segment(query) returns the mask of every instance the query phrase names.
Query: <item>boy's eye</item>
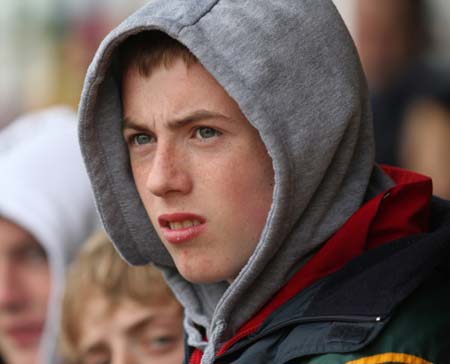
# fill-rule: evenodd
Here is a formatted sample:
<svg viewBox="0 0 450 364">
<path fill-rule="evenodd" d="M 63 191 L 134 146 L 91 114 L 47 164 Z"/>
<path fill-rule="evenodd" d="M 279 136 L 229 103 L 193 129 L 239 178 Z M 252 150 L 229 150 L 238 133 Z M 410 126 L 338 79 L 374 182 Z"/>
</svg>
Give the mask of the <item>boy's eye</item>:
<svg viewBox="0 0 450 364">
<path fill-rule="evenodd" d="M 41 262 L 46 262 L 47 260 L 47 255 L 45 251 L 42 247 L 38 246 L 40 247 L 31 247 L 24 251 L 24 256 L 27 260 L 32 261 L 36 263 Z"/>
<path fill-rule="evenodd" d="M 217 130 L 213 128 L 207 127 L 199 127 L 196 131 L 196 136 L 200 138 L 201 139 L 206 139 L 221 135 L 222 133 Z"/>
<path fill-rule="evenodd" d="M 174 337 L 168 336 L 160 336 L 162 337 L 157 337 L 152 340 L 152 343 L 154 346 L 163 347 L 170 345 L 176 340 Z"/>
<path fill-rule="evenodd" d="M 42 246 L 36 243 L 31 243 L 14 252 L 14 256 L 16 260 L 29 265 L 40 265 L 47 264 L 47 256 L 46 252 Z"/>
<path fill-rule="evenodd" d="M 178 343 L 178 338 L 175 336 L 170 336 L 172 335 L 166 336 L 167 335 L 162 336 L 156 335 L 158 336 L 147 337 L 149 338 L 143 338 L 141 342 L 141 347 L 143 351 L 150 355 L 154 355 L 161 354 L 168 352 L 169 350 L 173 350 L 174 346 Z"/>
<path fill-rule="evenodd" d="M 137 134 L 133 136 L 132 139 L 133 144 L 140 145 L 144 145 L 150 143 L 151 143 L 154 141 L 154 137 L 151 136 L 146 134 Z"/>
</svg>

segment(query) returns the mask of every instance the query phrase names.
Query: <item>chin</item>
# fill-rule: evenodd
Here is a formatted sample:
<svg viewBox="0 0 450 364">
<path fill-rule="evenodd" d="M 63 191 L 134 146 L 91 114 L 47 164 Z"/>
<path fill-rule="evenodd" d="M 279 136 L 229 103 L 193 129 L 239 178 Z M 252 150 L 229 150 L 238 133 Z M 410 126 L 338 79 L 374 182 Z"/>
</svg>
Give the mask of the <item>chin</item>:
<svg viewBox="0 0 450 364">
<path fill-rule="evenodd" d="M 209 284 L 221 282 L 226 281 L 231 281 L 227 278 L 230 276 L 222 272 L 210 272 L 200 269 L 194 271 L 190 270 L 188 271 L 179 269 L 179 273 L 188 281 L 195 284 Z"/>
<path fill-rule="evenodd" d="M 38 348 L 34 349 L 26 350 L 24 352 L 18 353 L 9 353 L 9 355 L 4 354 L 5 358 L 3 359 L 8 360 L 7 362 L 11 364 L 38 364 L 39 362 Z"/>
</svg>

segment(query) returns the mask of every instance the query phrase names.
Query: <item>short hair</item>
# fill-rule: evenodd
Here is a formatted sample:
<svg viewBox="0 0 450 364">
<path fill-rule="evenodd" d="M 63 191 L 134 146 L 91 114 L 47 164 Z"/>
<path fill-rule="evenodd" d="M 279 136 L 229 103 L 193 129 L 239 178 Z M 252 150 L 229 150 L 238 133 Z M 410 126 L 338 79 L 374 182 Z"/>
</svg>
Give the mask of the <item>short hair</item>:
<svg viewBox="0 0 450 364">
<path fill-rule="evenodd" d="M 131 68 L 136 67 L 142 77 L 149 77 L 154 69 L 160 67 L 170 68 L 176 60 L 181 59 L 188 67 L 193 64 L 199 61 L 186 46 L 161 31 L 144 31 L 130 37 L 123 43 L 119 50 L 119 58 L 120 70 L 122 75 Z"/>
<path fill-rule="evenodd" d="M 160 271 L 153 266 L 149 265 L 136 267 L 128 265 L 118 254 L 105 234 L 101 232 L 90 238 L 81 250 L 79 255 L 69 269 L 62 307 L 61 334 L 61 340 L 60 344 L 63 357 L 69 362 L 77 362 L 79 354 L 79 342 L 81 333 L 80 320 L 85 305 L 91 298 L 100 296 L 106 298 L 110 304 L 108 308 L 111 312 L 122 303 L 125 298 L 146 306 L 169 304 L 177 301 L 164 279 Z"/>
</svg>

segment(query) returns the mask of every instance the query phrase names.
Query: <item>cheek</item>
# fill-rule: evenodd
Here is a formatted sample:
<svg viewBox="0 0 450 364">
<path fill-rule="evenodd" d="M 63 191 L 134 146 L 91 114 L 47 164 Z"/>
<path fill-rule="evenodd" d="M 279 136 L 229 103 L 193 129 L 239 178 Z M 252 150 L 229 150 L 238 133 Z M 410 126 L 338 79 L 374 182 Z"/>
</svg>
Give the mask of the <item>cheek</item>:
<svg viewBox="0 0 450 364">
<path fill-rule="evenodd" d="M 142 194 L 145 190 L 145 178 L 144 169 L 142 165 L 134 162 L 133 163 L 133 159 L 131 162 L 131 168 L 134 181 L 139 194 L 142 196 Z"/>
<path fill-rule="evenodd" d="M 28 285 L 30 288 L 30 292 L 33 292 L 33 299 L 35 304 L 40 306 L 42 310 L 46 310 L 51 288 L 51 279 L 50 270 L 47 266 L 35 270 L 28 275 Z"/>
<path fill-rule="evenodd" d="M 146 187 L 147 177 L 147 173 L 143 165 L 136 163 L 132 163 L 131 168 L 132 166 L 132 172 L 137 191 L 141 200 L 153 223 L 155 222 L 149 212 L 153 210 L 152 208 L 154 199 L 153 196 Z"/>
<path fill-rule="evenodd" d="M 232 215 L 234 220 L 238 220 L 242 222 L 242 226 L 246 227 L 255 234 L 259 235 L 265 223 L 272 201 L 274 180 L 274 176 L 271 159 L 264 150 L 256 154 L 254 150 L 244 154 L 245 157 L 234 160 L 229 163 L 227 167 L 227 172 L 223 176 L 221 185 L 223 195 L 226 202 L 233 211 Z"/>
</svg>

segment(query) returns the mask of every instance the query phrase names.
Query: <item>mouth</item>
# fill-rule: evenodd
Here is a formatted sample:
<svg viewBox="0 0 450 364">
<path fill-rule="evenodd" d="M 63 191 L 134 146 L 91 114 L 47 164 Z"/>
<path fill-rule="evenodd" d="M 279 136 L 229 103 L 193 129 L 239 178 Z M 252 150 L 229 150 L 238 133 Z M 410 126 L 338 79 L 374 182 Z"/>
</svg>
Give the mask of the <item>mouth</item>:
<svg viewBox="0 0 450 364">
<path fill-rule="evenodd" d="M 195 214 L 187 213 L 176 213 L 172 214 L 159 215 L 158 221 L 165 239 L 170 243 L 177 244 L 188 241 L 199 235 L 206 228 L 206 219 L 203 217 Z"/>
<path fill-rule="evenodd" d="M 164 226 L 162 227 L 168 228 L 171 230 L 179 230 L 184 228 L 188 228 L 193 226 L 197 226 L 201 224 L 202 223 L 198 220 L 183 220 L 185 221 L 175 222 L 169 222 L 169 221 L 161 225 Z"/>
<path fill-rule="evenodd" d="M 13 326 L 6 329 L 6 334 L 17 346 L 25 348 L 34 346 L 39 344 L 44 327 L 44 323 L 27 323 Z"/>
</svg>

